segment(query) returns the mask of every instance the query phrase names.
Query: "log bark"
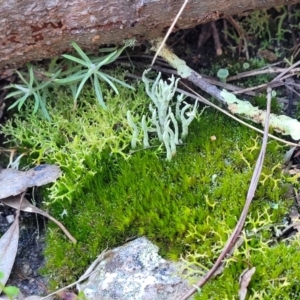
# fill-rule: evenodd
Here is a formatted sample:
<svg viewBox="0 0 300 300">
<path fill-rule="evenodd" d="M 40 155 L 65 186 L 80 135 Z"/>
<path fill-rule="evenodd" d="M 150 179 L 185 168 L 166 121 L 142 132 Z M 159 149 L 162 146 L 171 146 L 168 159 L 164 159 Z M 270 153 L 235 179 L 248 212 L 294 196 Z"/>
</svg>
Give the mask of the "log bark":
<svg viewBox="0 0 300 300">
<path fill-rule="evenodd" d="M 68 0 L 63 1 L 55 0 L 6 0 L 0 2 L 0 69 L 17 67 L 28 61 L 49 58 L 62 53 L 67 52 L 71 49 L 70 42 L 75 41 L 85 50 L 94 49 L 104 44 L 120 44 L 125 39 L 135 39 L 139 42 L 155 38 L 164 35 L 185 0 Z M 198 24 L 204 23 L 230 15 L 247 12 L 252 10 L 261 9 L 284 4 L 295 4 L 300 0 L 190 0 L 176 26 L 175 30 L 190 28 Z"/>
</svg>

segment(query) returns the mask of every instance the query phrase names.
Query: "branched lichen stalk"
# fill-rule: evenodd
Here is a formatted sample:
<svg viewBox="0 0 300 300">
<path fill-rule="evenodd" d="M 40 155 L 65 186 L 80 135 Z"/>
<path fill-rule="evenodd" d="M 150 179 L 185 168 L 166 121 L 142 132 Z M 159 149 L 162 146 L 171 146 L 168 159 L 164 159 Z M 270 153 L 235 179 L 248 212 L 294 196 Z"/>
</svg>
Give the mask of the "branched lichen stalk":
<svg viewBox="0 0 300 300">
<path fill-rule="evenodd" d="M 179 135 L 179 129 L 178 122 L 182 122 L 182 132 L 181 136 L 184 137 L 188 134 L 188 127 L 196 115 L 197 103 L 194 106 L 193 110 L 189 112 L 186 111 L 192 106 L 186 103 L 181 109 L 181 105 L 184 99 L 183 95 L 177 96 L 177 101 L 174 115 L 171 105 L 175 94 L 179 79 L 176 79 L 172 76 L 169 84 L 161 79 L 161 75 L 160 72 L 151 87 L 150 80 L 145 76 L 151 69 L 144 71 L 142 78 L 145 85 L 145 89 L 152 102 L 149 106 L 149 110 L 151 114 L 151 118 L 148 119 L 148 125 L 147 122 L 146 115 L 143 115 L 140 125 L 143 132 L 143 147 L 146 148 L 150 147 L 148 133 L 155 132 L 160 142 L 164 144 L 167 156 L 167 160 L 171 160 L 176 153 L 176 145 L 180 144 Z M 133 149 L 136 147 L 137 140 L 139 132 L 132 119 L 130 112 L 127 112 L 127 118 L 129 124 L 133 130 L 133 135 L 131 143 Z"/>
<path fill-rule="evenodd" d="M 146 121 L 146 117 L 147 116 L 143 115 L 141 125 L 143 132 L 143 147 L 146 148 L 150 147 L 148 136 L 148 130 Z"/>
<path fill-rule="evenodd" d="M 197 106 L 197 101 L 194 106 L 193 111 L 187 114 L 190 117 L 186 118 L 185 119 L 185 114 L 186 110 L 192 105 L 186 104 L 184 107 L 181 111 L 180 117 L 181 115 L 182 129 L 182 138 L 185 138 L 188 134 L 188 127 L 194 118 L 195 118 L 196 114 Z"/>
<path fill-rule="evenodd" d="M 137 127 L 133 121 L 131 115 L 130 111 L 127 111 L 127 119 L 128 123 L 133 130 L 133 133 L 131 141 L 131 145 L 132 149 L 135 149 L 137 144 L 138 140 L 139 131 Z"/>
</svg>

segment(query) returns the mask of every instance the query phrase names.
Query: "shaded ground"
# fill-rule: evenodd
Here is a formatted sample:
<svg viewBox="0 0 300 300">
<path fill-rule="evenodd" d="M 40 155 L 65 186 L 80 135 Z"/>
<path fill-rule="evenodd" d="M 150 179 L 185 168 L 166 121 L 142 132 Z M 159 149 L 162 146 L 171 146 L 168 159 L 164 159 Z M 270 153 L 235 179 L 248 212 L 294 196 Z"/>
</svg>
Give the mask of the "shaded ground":
<svg viewBox="0 0 300 300">
<path fill-rule="evenodd" d="M 43 218 L 27 213 L 21 212 L 20 219 L 20 236 L 17 255 L 12 273 L 7 285 L 13 285 L 19 288 L 24 296 L 35 295 L 43 295 L 47 294 L 46 281 L 39 273 L 40 268 L 43 267 L 44 261 L 43 252 L 45 235 L 44 234 L 45 224 Z M 0 204 L 0 235 L 4 234 L 10 226 L 7 220 L 7 217 L 14 216 L 15 210 Z"/>
</svg>

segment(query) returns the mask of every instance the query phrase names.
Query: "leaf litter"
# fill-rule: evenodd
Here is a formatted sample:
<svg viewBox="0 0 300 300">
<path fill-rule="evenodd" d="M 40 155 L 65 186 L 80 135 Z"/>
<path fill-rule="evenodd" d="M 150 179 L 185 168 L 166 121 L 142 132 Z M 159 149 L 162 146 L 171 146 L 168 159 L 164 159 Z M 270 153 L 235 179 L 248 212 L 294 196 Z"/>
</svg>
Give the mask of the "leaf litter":
<svg viewBox="0 0 300 300">
<path fill-rule="evenodd" d="M 0 184 L 1 188 L 0 193 L 0 199 L 6 198 L 11 196 L 15 196 L 27 190 L 27 188 L 37 186 L 41 186 L 55 181 L 61 174 L 59 167 L 55 165 L 51 165 L 43 164 L 45 165 L 40 165 L 27 171 L 22 171 L 10 168 L 1 170 L 0 175 Z"/>
<path fill-rule="evenodd" d="M 43 164 L 31 169 L 27 171 L 22 171 L 10 168 L 0 170 L 0 202 L 17 210 L 16 216 L 13 223 L 0 239 L 0 271 L 5 275 L 0 279 L 0 283 L 4 286 L 9 278 L 14 264 L 18 248 L 19 234 L 19 217 L 20 211 L 39 214 L 45 216 L 59 226 L 70 240 L 76 244 L 76 240 L 61 223 L 46 212 L 32 205 L 24 196 L 28 188 L 44 185 L 53 182 L 61 175 L 61 171 L 58 166 L 54 165 Z M 0 286 L 0 295 L 2 291 Z"/>
</svg>

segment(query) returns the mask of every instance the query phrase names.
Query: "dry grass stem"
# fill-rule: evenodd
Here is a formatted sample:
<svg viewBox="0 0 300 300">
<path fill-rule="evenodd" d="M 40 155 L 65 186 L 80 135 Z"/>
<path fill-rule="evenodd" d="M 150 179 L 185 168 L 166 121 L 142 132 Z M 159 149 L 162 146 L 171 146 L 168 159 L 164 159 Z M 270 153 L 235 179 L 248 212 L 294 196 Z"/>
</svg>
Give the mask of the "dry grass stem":
<svg viewBox="0 0 300 300">
<path fill-rule="evenodd" d="M 164 38 L 156 52 L 151 64 L 151 66 L 153 66 L 155 62 L 157 57 L 159 54 L 161 50 L 164 46 L 166 42 L 174 27 L 183 11 L 187 4 L 189 0 L 185 0 L 174 20 L 166 34 Z"/>
</svg>

